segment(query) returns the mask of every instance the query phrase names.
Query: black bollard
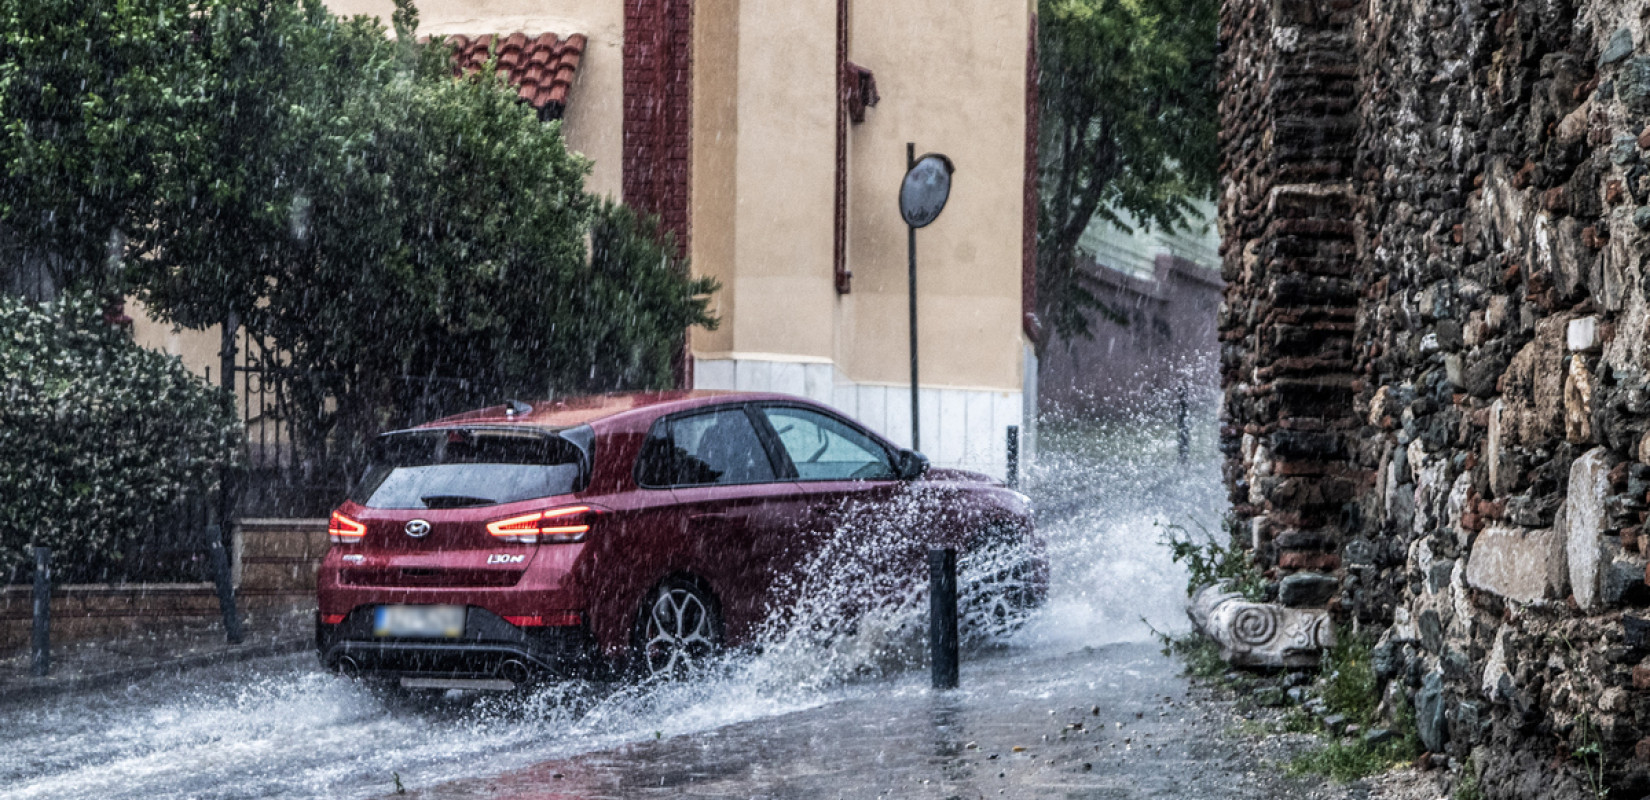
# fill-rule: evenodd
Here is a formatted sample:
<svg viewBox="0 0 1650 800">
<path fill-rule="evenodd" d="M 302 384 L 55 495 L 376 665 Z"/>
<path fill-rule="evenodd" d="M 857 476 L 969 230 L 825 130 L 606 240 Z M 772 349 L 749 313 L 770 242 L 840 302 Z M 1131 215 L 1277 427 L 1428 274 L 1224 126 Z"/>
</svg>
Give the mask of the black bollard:
<svg viewBox="0 0 1650 800">
<path fill-rule="evenodd" d="M 50 673 L 50 570 L 51 548 L 38 546 L 34 548 L 35 561 L 33 598 L 32 675 L 43 678 Z"/>
<path fill-rule="evenodd" d="M 932 686 L 936 689 L 957 688 L 959 680 L 956 552 L 953 548 L 929 549 L 928 556 L 930 584 L 930 629 L 929 636 Z"/>
<path fill-rule="evenodd" d="M 1007 426 L 1007 460 L 1006 483 L 1009 488 L 1018 489 L 1019 483 L 1020 439 L 1018 426 Z"/>
<path fill-rule="evenodd" d="M 235 600 L 231 566 L 223 544 L 224 535 L 214 537 L 209 547 L 214 571 L 215 582 L 227 640 L 231 644 L 240 644 L 243 640 L 243 636 Z"/>
</svg>

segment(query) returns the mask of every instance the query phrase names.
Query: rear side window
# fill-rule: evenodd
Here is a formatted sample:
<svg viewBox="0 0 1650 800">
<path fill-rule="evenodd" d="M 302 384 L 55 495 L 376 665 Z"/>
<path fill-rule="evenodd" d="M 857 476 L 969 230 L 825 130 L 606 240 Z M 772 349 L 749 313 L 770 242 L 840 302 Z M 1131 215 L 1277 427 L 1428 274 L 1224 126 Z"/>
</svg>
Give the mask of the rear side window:
<svg viewBox="0 0 1650 800">
<path fill-rule="evenodd" d="M 663 419 L 653 425 L 639 455 L 636 476 L 639 485 L 654 488 L 686 486 L 761 483 L 775 480 L 774 470 L 751 421 L 742 408 L 733 408 L 689 416 Z"/>
<path fill-rule="evenodd" d="M 484 429 L 417 430 L 387 434 L 378 439 L 372 463 L 351 498 L 368 507 L 392 509 L 435 509 L 494 505 L 581 491 L 588 474 L 587 451 L 575 443 L 590 437 L 566 437 L 543 431 Z"/>
</svg>

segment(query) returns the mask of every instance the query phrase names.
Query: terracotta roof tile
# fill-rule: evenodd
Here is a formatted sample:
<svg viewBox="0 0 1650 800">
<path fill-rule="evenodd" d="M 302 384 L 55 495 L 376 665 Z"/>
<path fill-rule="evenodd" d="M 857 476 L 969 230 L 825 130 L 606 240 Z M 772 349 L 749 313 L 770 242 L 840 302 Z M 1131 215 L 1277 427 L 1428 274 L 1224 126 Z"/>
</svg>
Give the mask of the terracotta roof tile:
<svg viewBox="0 0 1650 800">
<path fill-rule="evenodd" d="M 501 36 L 486 34 L 477 36 L 455 35 L 446 38 L 446 42 L 453 50 L 454 75 L 479 71 L 489 59 L 496 56 L 498 69 L 516 88 L 520 97 L 547 118 L 559 118 L 564 110 L 575 74 L 588 40 L 584 34 L 573 34 L 564 38 L 549 32 L 532 35 L 520 31 Z"/>
</svg>

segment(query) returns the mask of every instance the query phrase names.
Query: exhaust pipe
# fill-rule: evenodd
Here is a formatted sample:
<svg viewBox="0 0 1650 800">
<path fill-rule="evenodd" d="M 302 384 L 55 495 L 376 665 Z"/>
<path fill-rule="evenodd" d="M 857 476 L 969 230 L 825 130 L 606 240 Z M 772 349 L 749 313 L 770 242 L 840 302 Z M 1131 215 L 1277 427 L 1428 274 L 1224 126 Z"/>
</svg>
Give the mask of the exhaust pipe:
<svg viewBox="0 0 1650 800">
<path fill-rule="evenodd" d="M 532 671 L 526 663 L 516 659 L 511 659 L 503 662 L 497 670 L 498 676 L 519 686 L 524 685 L 530 681 Z"/>
<path fill-rule="evenodd" d="M 363 671 L 361 666 L 356 660 L 349 656 L 341 656 L 337 662 L 335 668 L 342 675 L 348 678 L 354 679 L 360 677 Z"/>
</svg>

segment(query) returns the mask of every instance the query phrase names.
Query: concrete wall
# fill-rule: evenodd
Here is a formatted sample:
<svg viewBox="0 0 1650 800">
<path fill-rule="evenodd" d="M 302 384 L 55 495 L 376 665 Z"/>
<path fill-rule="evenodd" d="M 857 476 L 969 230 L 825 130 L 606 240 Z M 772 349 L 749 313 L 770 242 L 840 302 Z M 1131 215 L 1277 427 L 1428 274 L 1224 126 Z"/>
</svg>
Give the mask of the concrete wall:
<svg viewBox="0 0 1650 800">
<path fill-rule="evenodd" d="M 1099 219 L 1091 221 L 1078 245 L 1087 258 L 1080 280 L 1096 297 L 1123 320 L 1099 313 L 1089 314 L 1092 338 L 1052 336 L 1037 374 L 1042 411 L 1113 418 L 1175 409 L 1181 388 L 1200 400 L 1211 395 L 1219 384 L 1217 314 L 1224 284 L 1219 275 L 1219 240 L 1214 203 L 1199 203 L 1200 215 L 1184 230 L 1147 229 L 1125 215 L 1127 229 Z"/>
<path fill-rule="evenodd" d="M 1333 573 L 1341 589 L 1329 607 L 1381 632 L 1373 661 L 1389 709 L 1412 706 L 1426 748 L 1474 766 L 1487 797 L 1511 798 L 1637 797 L 1650 792 L 1650 592 L 1645 591 L 1645 526 L 1650 477 L 1650 300 L 1644 277 L 1649 248 L 1650 44 L 1642 4 L 1597 0 L 1547 2 L 1363 4 L 1228 0 L 1223 11 L 1224 272 L 1230 287 L 1222 320 L 1226 475 L 1234 504 L 1273 579 L 1301 570 Z"/>
<path fill-rule="evenodd" d="M 1182 390 L 1204 403 L 1219 384 L 1217 316 L 1223 284 L 1214 270 L 1170 255 L 1161 255 L 1150 262 L 1152 269 L 1141 277 L 1090 262 L 1085 269 L 1085 285 L 1102 302 L 1124 318 L 1120 321 L 1100 314 L 1091 314 L 1091 338 L 1054 338 L 1047 346 L 1038 376 L 1042 411 L 1060 414 L 1115 418 L 1173 410 Z"/>
<path fill-rule="evenodd" d="M 940 220 L 918 233 L 922 446 L 937 463 L 1002 474 L 1005 427 L 1022 424 L 1026 370 L 1021 324 L 1021 259 L 1027 46 L 1032 6 L 1024 3 L 959 5 L 928 0 L 850 4 L 848 59 L 874 72 L 882 101 L 847 131 L 847 268 L 854 274 L 850 293 L 838 295 L 833 284 L 836 53 L 834 4 L 707 0 L 696 7 L 693 256 L 695 269 L 724 281 L 716 305 L 726 322 L 722 331 L 692 333 L 695 387 L 790 391 L 832 403 L 899 442 L 910 444 L 906 229 L 898 214 L 897 190 L 906 168 L 906 143 L 951 156 L 957 167 L 952 195 Z"/>
<path fill-rule="evenodd" d="M 926 376 L 937 385 L 1019 391 L 1022 379 L 1020 281 L 1025 129 L 1026 62 L 1031 9 L 1026 2 L 956 3 L 943 0 L 888 0 L 852 3 L 849 58 L 874 71 L 883 101 L 849 132 L 849 267 L 854 273 L 854 292 L 843 297 L 838 319 L 843 332 L 836 356 L 851 380 L 900 383 L 908 380 L 908 360 L 902 343 L 907 334 L 906 229 L 898 215 L 897 191 L 906 167 L 906 142 L 916 143 L 916 153 L 943 152 L 957 167 L 947 208 L 934 223 L 918 232 L 920 344 Z"/>
</svg>

